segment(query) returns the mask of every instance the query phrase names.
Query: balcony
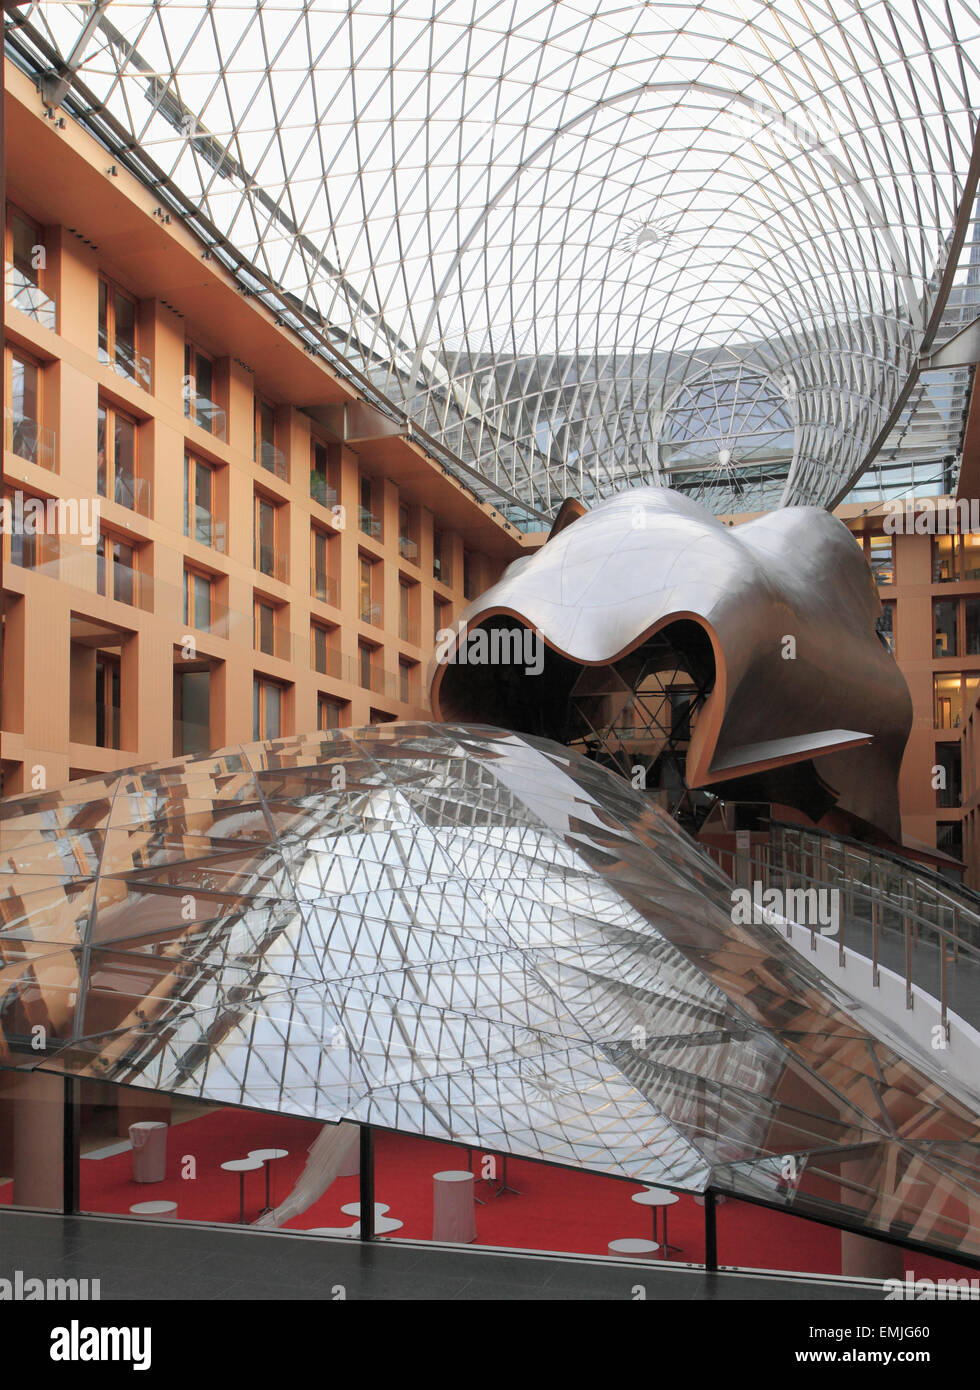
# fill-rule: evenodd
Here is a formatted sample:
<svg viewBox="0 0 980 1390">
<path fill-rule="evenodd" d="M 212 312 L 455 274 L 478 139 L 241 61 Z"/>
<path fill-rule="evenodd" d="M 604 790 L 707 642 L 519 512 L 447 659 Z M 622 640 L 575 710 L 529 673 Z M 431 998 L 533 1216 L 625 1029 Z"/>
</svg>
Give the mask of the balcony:
<svg viewBox="0 0 980 1390">
<path fill-rule="evenodd" d="M 339 603 L 339 588 L 338 581 L 323 572 L 311 569 L 310 588 L 311 595 L 322 602 L 328 603 L 336 607 Z"/>
<path fill-rule="evenodd" d="M 256 632 L 254 647 L 256 651 L 270 657 L 289 662 L 294 662 L 294 645 L 292 633 L 286 628 L 275 626 L 272 631 Z"/>
<path fill-rule="evenodd" d="M 337 505 L 339 498 L 337 489 L 331 486 L 323 475 L 315 471 L 311 471 L 310 478 L 310 497 L 324 507 L 331 508 Z"/>
<path fill-rule="evenodd" d="M 288 482 L 289 472 L 286 456 L 282 451 L 267 441 L 261 441 L 259 448 L 259 456 L 258 461 L 263 469 L 272 473 L 282 481 Z"/>
<path fill-rule="evenodd" d="M 98 354 L 100 362 L 109 366 L 120 376 L 135 383 L 148 392 L 151 390 L 151 366 L 149 357 L 124 344 L 116 342 L 114 355 L 110 354 L 107 337 L 104 329 L 99 329 Z"/>
<path fill-rule="evenodd" d="M 6 301 L 51 331 L 56 331 L 56 305 L 53 299 L 47 295 L 20 270 L 7 261 L 5 267 Z"/>
<path fill-rule="evenodd" d="M 408 561 L 416 562 L 418 557 L 418 547 L 415 541 L 406 536 L 399 536 L 399 554 Z"/>
<path fill-rule="evenodd" d="M 402 618 L 399 627 L 399 635 L 400 639 L 416 647 L 420 645 L 420 627 L 419 623 Z"/>
<path fill-rule="evenodd" d="M 353 661 L 351 657 L 331 648 L 327 648 L 325 652 L 320 653 L 318 658 L 315 653 L 311 664 L 314 671 L 318 674 L 327 676 L 334 679 L 351 681 L 353 677 Z"/>
<path fill-rule="evenodd" d="M 24 460 L 52 472 L 56 472 L 56 433 L 29 417 L 5 406 L 4 411 L 4 448 Z"/>
<path fill-rule="evenodd" d="M 204 396 L 186 392 L 184 397 L 185 409 L 185 416 L 190 419 L 206 432 L 225 442 L 227 435 L 227 427 L 226 412 L 213 401 Z"/>
<path fill-rule="evenodd" d="M 284 583 L 288 580 L 288 556 L 286 552 L 278 550 L 267 545 L 256 546 L 255 567 L 263 574 Z"/>
<path fill-rule="evenodd" d="M 387 670 L 379 666 L 372 664 L 369 672 L 364 671 L 363 666 L 360 672 L 358 683 L 361 688 L 369 690 L 373 693 L 390 697 L 396 700 L 400 699 L 401 689 L 401 680 L 399 674 Z"/>
<path fill-rule="evenodd" d="M 358 510 L 359 518 L 359 527 L 361 532 L 375 539 L 380 540 L 382 535 L 382 523 L 380 518 L 376 516 L 367 508 L 360 506 Z"/>
<path fill-rule="evenodd" d="M 381 626 L 382 620 L 382 608 L 381 604 L 374 602 L 362 602 L 360 608 L 360 621 L 377 626 Z"/>
</svg>

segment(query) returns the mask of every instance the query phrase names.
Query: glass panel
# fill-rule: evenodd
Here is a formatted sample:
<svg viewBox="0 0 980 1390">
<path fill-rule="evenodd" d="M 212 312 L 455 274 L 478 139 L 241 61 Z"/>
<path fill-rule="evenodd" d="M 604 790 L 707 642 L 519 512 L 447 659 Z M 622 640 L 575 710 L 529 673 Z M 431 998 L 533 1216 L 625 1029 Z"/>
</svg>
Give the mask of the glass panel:
<svg viewBox="0 0 980 1390">
<path fill-rule="evenodd" d="M 107 489 L 107 414 L 105 408 L 100 404 L 98 408 L 97 419 L 97 486 L 99 495 L 104 497 L 108 496 Z"/>
<path fill-rule="evenodd" d="M 965 655 L 980 654 L 980 597 L 966 597 L 964 601 L 965 635 Z"/>
<path fill-rule="evenodd" d="M 894 654 L 895 648 L 894 615 L 895 606 L 894 602 L 887 602 L 882 605 L 882 612 L 876 620 L 875 627 L 885 646 Z"/>
<path fill-rule="evenodd" d="M 100 361 L 105 362 L 109 360 L 108 348 L 109 338 L 108 305 L 108 288 L 105 282 L 100 278 L 98 285 L 98 355 Z"/>
<path fill-rule="evenodd" d="M 193 577 L 194 595 L 194 624 L 199 630 L 206 631 L 210 629 L 211 603 L 211 581 L 203 575 L 195 573 Z"/>
<path fill-rule="evenodd" d="M 966 580 L 975 580 L 980 578 L 980 536 L 972 533 L 967 533 L 958 537 L 961 556 L 961 579 Z"/>
<path fill-rule="evenodd" d="M 131 379 L 136 380 L 136 306 L 134 301 L 119 292 L 114 293 L 114 336 L 115 362 L 124 374 Z"/>
<path fill-rule="evenodd" d="M 870 559 L 872 571 L 878 585 L 893 584 L 895 580 L 894 555 L 892 538 L 888 536 L 871 537 L 870 544 Z"/>
<path fill-rule="evenodd" d="M 115 417 L 114 442 L 114 477 L 115 481 L 114 498 L 117 503 L 130 509 L 135 509 L 136 493 L 135 458 L 136 436 L 134 423 L 127 418 L 116 413 Z"/>
<path fill-rule="evenodd" d="M 954 556 L 954 536 L 937 536 L 932 538 L 933 575 L 933 583 L 951 582 L 955 579 Z"/>
<path fill-rule="evenodd" d="M 253 683 L 253 739 L 258 740 L 262 737 L 261 718 L 261 709 L 262 699 L 261 682 L 256 679 Z"/>
<path fill-rule="evenodd" d="M 937 744 L 936 751 L 936 765 L 942 770 L 939 780 L 941 784 L 937 789 L 936 806 L 941 807 L 954 807 L 960 805 L 962 789 L 962 756 L 960 743 Z"/>
<path fill-rule="evenodd" d="M 956 621 L 958 604 L 956 600 L 935 600 L 933 605 L 934 619 L 934 655 L 940 658 L 960 655 L 957 648 L 957 626 Z"/>
<path fill-rule="evenodd" d="M 195 472 L 195 539 L 210 547 L 212 543 L 213 528 L 212 523 L 212 469 L 203 463 L 195 460 L 192 465 Z"/>
<path fill-rule="evenodd" d="M 99 536 L 96 547 L 96 588 L 99 595 L 105 596 L 107 591 L 106 586 L 106 542 L 104 536 Z"/>
<path fill-rule="evenodd" d="M 133 547 L 116 541 L 113 546 L 113 595 L 116 600 L 130 604 L 135 604 L 135 552 Z"/>
<path fill-rule="evenodd" d="M 265 701 L 265 737 L 270 740 L 281 736 L 281 690 L 277 685 L 269 683 L 265 685 L 264 691 Z"/>
<path fill-rule="evenodd" d="M 36 229 L 28 222 L 15 213 L 11 213 L 13 267 L 35 287 L 39 286 L 39 275 L 34 263 L 34 247 L 39 244 Z"/>
</svg>

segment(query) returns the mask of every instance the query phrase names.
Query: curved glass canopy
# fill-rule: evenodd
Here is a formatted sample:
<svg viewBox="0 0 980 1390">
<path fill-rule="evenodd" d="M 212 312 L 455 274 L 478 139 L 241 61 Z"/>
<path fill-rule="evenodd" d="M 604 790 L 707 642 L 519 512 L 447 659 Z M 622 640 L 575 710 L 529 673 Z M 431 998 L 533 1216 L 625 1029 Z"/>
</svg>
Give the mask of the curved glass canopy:
<svg viewBox="0 0 980 1390">
<path fill-rule="evenodd" d="M 980 26 L 972 4 L 915 0 L 733 0 L 671 5 L 572 0 L 529 6 L 521 0 L 433 0 L 267 3 L 35 4 L 16 7 L 7 32 L 13 58 L 46 74 L 46 96 L 87 121 L 128 160 L 134 157 L 231 247 L 388 400 L 490 486 L 544 515 L 569 493 L 589 500 L 640 482 L 667 482 L 722 510 L 839 500 L 887 440 L 900 454 L 922 356 L 934 342 L 950 292 L 968 281 L 961 255 L 977 186 L 971 163 L 980 99 Z M 963 400 L 939 387 L 954 414 Z M 741 409 L 713 410 L 729 394 Z"/>
</svg>

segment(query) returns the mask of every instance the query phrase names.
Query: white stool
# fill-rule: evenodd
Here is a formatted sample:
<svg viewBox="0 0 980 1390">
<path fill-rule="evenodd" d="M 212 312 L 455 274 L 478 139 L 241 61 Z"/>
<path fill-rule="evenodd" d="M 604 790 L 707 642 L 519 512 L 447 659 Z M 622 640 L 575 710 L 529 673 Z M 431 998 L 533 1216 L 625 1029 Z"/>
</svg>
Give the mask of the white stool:
<svg viewBox="0 0 980 1390">
<path fill-rule="evenodd" d="M 178 1204 L 173 1201 L 158 1200 L 138 1203 L 129 1207 L 130 1213 L 138 1216 L 149 1217 L 176 1213 Z"/>
<path fill-rule="evenodd" d="M 433 1174 L 433 1240 L 466 1243 L 472 1243 L 476 1238 L 473 1172 L 448 1170 Z"/>
<path fill-rule="evenodd" d="M 140 1183 L 150 1183 L 163 1181 L 166 1175 L 167 1124 L 161 1121 L 141 1121 L 133 1124 L 128 1128 L 133 1154 L 133 1181 Z"/>
<path fill-rule="evenodd" d="M 639 1257 L 656 1253 L 660 1248 L 659 1244 L 653 1241 L 639 1238 L 619 1238 L 608 1243 L 608 1250 L 611 1255 L 624 1255 L 632 1257 Z"/>
</svg>

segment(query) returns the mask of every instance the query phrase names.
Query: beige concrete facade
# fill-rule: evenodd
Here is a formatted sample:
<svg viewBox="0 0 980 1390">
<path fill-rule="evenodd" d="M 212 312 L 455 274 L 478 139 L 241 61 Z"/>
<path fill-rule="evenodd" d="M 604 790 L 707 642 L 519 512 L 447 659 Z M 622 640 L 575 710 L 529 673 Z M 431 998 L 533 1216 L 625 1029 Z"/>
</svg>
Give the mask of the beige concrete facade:
<svg viewBox="0 0 980 1390">
<path fill-rule="evenodd" d="M 524 539 L 321 361 L 257 299 L 250 299 L 189 231 L 157 208 L 151 193 L 71 122 L 58 130 L 24 75 L 8 64 L 3 490 L 11 511 L 34 500 L 66 504 L 55 535 L 3 535 L 3 793 L 59 786 L 79 776 L 283 733 L 425 716 L 433 636 L 521 550 Z M 14 226 L 39 260 L 32 287 L 12 264 Z M 94 501 L 99 504 L 102 553 L 74 526 Z"/>
</svg>

